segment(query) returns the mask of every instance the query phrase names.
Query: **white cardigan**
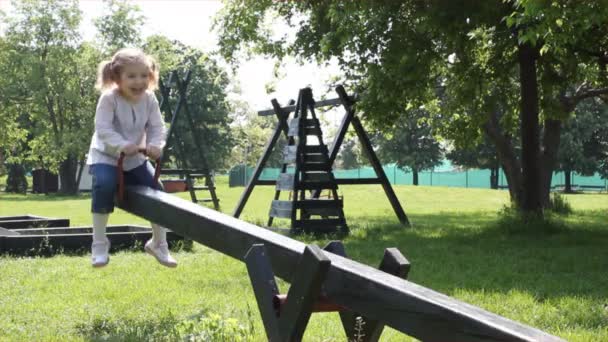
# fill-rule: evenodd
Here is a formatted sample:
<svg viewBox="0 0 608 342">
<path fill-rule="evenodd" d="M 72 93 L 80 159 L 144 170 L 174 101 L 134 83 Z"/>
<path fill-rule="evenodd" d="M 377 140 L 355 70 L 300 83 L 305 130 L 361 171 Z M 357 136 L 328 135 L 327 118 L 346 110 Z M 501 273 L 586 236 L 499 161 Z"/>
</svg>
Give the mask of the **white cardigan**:
<svg viewBox="0 0 608 342">
<path fill-rule="evenodd" d="M 152 91 L 146 91 L 139 101 L 135 103 L 130 102 L 119 94 L 118 87 L 104 92 L 101 96 L 98 103 L 95 116 L 95 130 L 91 142 L 87 160 L 88 165 L 99 163 L 112 165 L 116 166 L 120 152 L 127 144 L 132 143 L 144 148 L 148 145 L 152 145 L 162 149 L 166 142 L 166 130 L 157 99 Z M 124 170 L 130 170 L 139 166 L 144 163 L 146 157 L 140 154 L 124 158 Z"/>
</svg>

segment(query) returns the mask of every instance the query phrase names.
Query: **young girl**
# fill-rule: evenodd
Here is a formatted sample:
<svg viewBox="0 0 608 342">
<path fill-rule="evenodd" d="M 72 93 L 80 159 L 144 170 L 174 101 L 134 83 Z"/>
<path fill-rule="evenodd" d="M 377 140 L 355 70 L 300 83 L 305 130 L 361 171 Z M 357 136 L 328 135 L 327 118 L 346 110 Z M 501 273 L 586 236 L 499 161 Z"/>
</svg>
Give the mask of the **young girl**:
<svg viewBox="0 0 608 342">
<path fill-rule="evenodd" d="M 109 261 L 109 253 L 110 243 L 106 236 L 106 227 L 109 215 L 114 209 L 114 198 L 117 188 L 117 160 L 122 152 L 126 155 L 123 163 L 125 184 L 134 185 L 145 185 L 158 190 L 159 186 L 153 179 L 153 169 L 143 154 L 137 151 L 144 147 L 148 156 L 153 159 L 160 157 L 165 143 L 165 127 L 157 100 L 153 92 L 157 85 L 159 71 L 154 59 L 135 49 L 122 49 L 115 54 L 111 60 L 100 63 L 97 84 L 97 88 L 102 91 L 95 114 L 95 131 L 90 146 L 87 163 L 93 176 L 92 191 L 93 236 L 92 248 L 92 266 L 97 267 L 105 266 Z M 166 229 L 152 222 L 153 237 L 145 244 L 145 251 L 152 255 L 163 265 L 176 268 L 177 262 L 169 253 L 166 237 Z"/>
</svg>

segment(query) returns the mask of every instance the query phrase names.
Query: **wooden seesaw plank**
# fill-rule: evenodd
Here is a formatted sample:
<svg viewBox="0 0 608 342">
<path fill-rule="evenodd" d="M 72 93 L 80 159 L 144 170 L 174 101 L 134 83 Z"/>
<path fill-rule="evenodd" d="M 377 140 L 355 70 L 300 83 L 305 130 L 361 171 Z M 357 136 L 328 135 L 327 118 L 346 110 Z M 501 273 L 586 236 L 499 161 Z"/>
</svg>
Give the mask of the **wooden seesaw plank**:
<svg viewBox="0 0 608 342">
<path fill-rule="evenodd" d="M 431 341 L 564 341 L 557 337 L 500 316 L 376 269 L 331 253 L 326 253 L 331 263 L 323 288 L 326 297 L 333 302 L 378 321 L 406 334 L 426 342 Z M 253 244 L 265 244 L 274 273 L 281 278 L 289 282 L 293 279 L 297 264 L 305 250 L 305 244 L 287 237 L 171 195 L 144 187 L 127 187 L 122 209 L 169 228 L 179 234 L 241 261 Z"/>
</svg>

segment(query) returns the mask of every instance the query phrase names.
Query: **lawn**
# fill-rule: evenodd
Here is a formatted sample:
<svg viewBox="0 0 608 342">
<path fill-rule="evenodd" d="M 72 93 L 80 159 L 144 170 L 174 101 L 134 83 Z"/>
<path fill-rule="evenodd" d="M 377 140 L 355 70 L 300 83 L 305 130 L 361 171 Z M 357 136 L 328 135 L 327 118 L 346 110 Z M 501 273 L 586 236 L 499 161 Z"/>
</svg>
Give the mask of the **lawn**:
<svg viewBox="0 0 608 342">
<path fill-rule="evenodd" d="M 343 242 L 351 258 L 370 265 L 378 264 L 385 247 L 398 247 L 412 264 L 409 280 L 493 312 L 573 341 L 608 341 L 608 194 L 582 194 L 564 196 L 574 209 L 574 214 L 556 219 L 564 228 L 551 234 L 513 234 L 502 228 L 498 213 L 508 201 L 508 192 L 479 189 L 397 186 L 395 190 L 414 225 L 412 230 L 400 226 L 380 186 L 341 186 L 351 233 Z M 181 265 L 175 270 L 162 268 L 138 249 L 112 255 L 110 265 L 103 269 L 91 269 L 88 255 L 23 258 L 0 257 L 0 340 L 74 341 L 91 340 L 175 340 L 191 337 L 212 341 L 225 340 L 247 340 L 264 341 L 265 337 L 244 264 L 196 244 L 192 252 L 182 251 L 175 253 Z M 29 214 L 70 218 L 72 225 L 90 225 L 90 197 L 86 194 L 74 197 L 0 194 L 0 216 Z M 341 341 L 345 340 L 337 314 L 314 314 L 304 337 L 308 341 Z M 257 224 L 265 221 L 273 191 L 271 187 L 259 187 L 254 192 L 242 216 L 246 220 Z M 218 191 L 224 212 L 230 213 L 244 188 L 227 188 L 226 179 L 220 178 Z M 110 224 L 146 224 L 143 220 L 119 210 L 110 218 Z M 381 341 L 408 341 L 403 334 L 387 328 Z M 327 240 L 305 240 L 323 246 Z M 280 283 L 284 293 L 288 284 Z"/>
</svg>

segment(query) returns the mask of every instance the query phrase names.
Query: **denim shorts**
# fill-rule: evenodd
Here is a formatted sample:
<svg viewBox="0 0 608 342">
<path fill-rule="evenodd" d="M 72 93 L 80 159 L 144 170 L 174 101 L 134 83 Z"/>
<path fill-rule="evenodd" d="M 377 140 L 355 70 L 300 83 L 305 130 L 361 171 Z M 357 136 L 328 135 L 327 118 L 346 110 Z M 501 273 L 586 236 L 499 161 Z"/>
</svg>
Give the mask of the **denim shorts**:
<svg viewBox="0 0 608 342">
<path fill-rule="evenodd" d="M 117 192 L 118 182 L 117 167 L 112 165 L 98 163 L 90 166 L 89 172 L 92 176 L 92 204 L 91 209 L 92 213 L 110 213 L 114 211 L 114 200 Z M 147 160 L 145 163 L 131 170 L 124 172 L 124 181 L 125 185 L 143 185 L 159 190 L 161 189 L 160 183 L 154 181 L 154 169 Z"/>
</svg>

